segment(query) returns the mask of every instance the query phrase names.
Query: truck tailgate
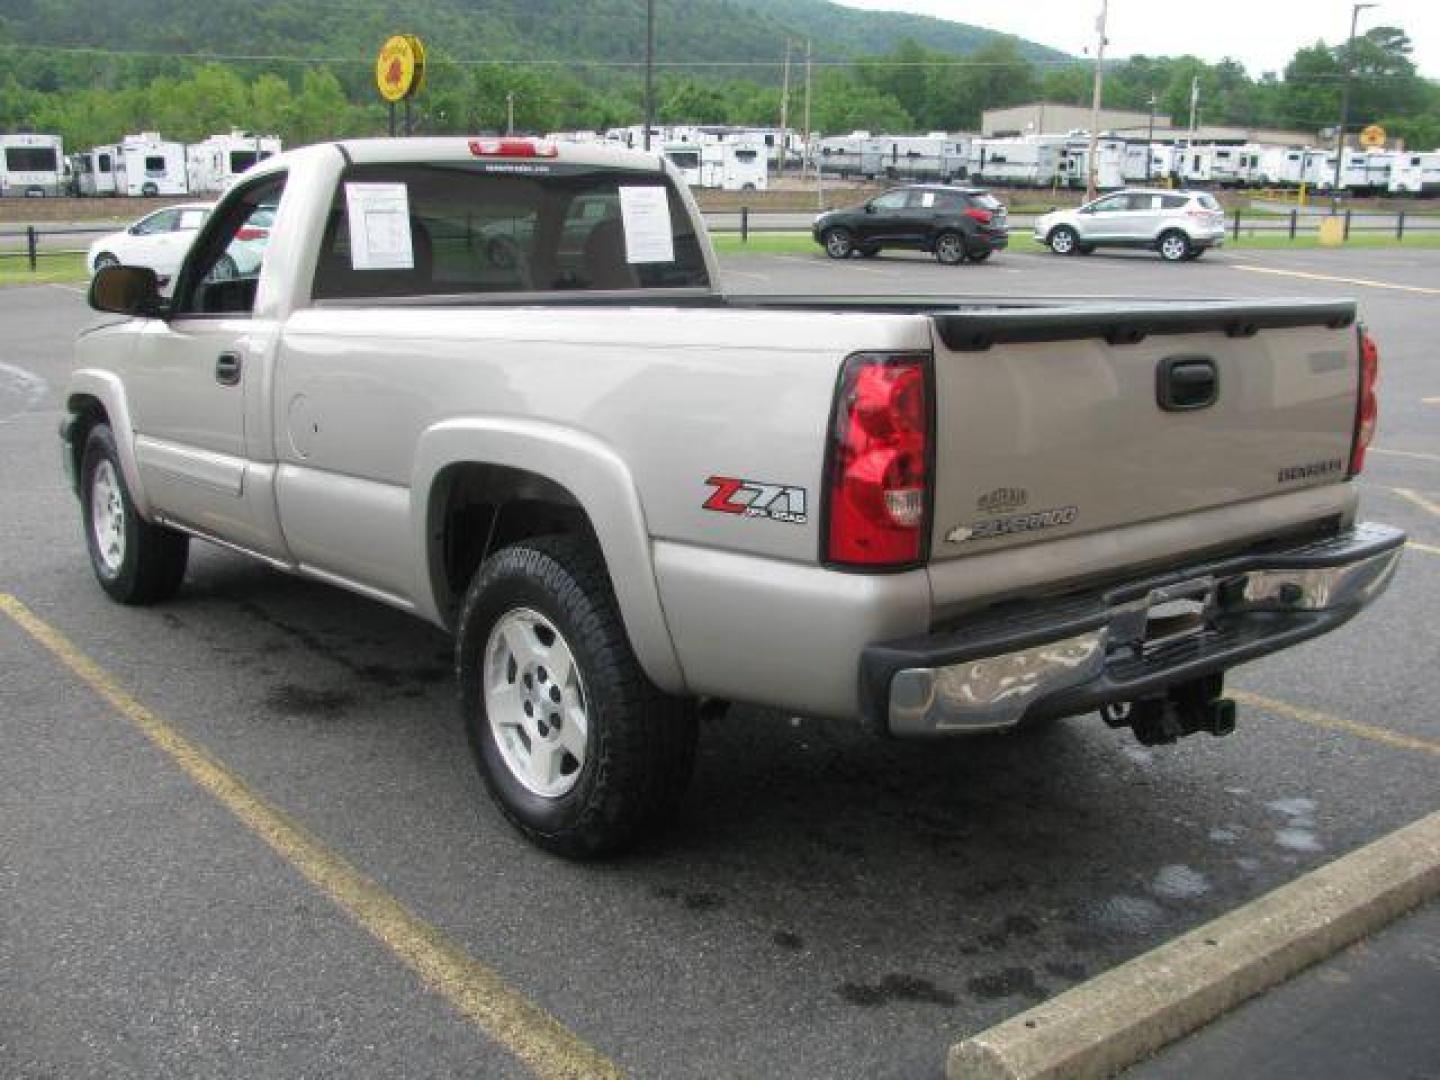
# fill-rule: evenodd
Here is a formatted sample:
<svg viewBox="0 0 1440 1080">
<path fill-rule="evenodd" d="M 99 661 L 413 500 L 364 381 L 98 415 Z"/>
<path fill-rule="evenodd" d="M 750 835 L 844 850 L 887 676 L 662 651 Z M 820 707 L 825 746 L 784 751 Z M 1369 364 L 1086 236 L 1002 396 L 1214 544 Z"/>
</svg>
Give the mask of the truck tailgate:
<svg viewBox="0 0 1440 1080">
<path fill-rule="evenodd" d="M 936 560 L 1152 520 L 1337 481 L 1346 475 L 1355 422 L 1359 364 L 1354 304 L 1349 302 L 1166 303 L 935 314 L 936 413 L 935 498 L 931 558 Z"/>
</svg>

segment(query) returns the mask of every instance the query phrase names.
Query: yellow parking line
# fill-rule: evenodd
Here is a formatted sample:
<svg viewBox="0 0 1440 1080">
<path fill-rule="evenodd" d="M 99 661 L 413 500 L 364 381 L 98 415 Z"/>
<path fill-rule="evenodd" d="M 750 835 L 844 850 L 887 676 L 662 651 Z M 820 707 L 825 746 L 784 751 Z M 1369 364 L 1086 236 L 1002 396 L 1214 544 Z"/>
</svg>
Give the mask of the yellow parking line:
<svg viewBox="0 0 1440 1080">
<path fill-rule="evenodd" d="M 1414 541 L 1408 541 L 1406 547 L 1428 554 L 1435 555 L 1440 555 L 1440 547 L 1425 544 Z"/>
<path fill-rule="evenodd" d="M 1436 516 L 1440 516 L 1440 505 L 1432 501 L 1419 493 L 1407 488 L 1391 488 L 1393 492 L 1417 506 Z"/>
<path fill-rule="evenodd" d="M 1411 750 L 1440 756 L 1440 743 L 1403 734 L 1387 729 L 1331 715 L 1248 692 L 1238 690 L 1227 692 L 1236 702 L 1318 727 L 1342 732 L 1400 749 Z"/>
<path fill-rule="evenodd" d="M 1399 284 L 1360 278 L 1344 277 L 1267 267 L 1244 265 L 1233 265 L 1236 270 L 1321 281 L 1429 295 L 1440 295 L 1440 289 Z"/>
<path fill-rule="evenodd" d="M 0 610 L 66 666 L 204 789 L 411 969 L 435 992 L 541 1078 L 619 1077 L 619 1068 L 511 986 L 497 973 L 472 957 L 434 926 L 424 921 L 286 814 L 266 801 L 238 776 L 136 700 L 64 636 L 10 594 L 0 593 Z"/>
</svg>

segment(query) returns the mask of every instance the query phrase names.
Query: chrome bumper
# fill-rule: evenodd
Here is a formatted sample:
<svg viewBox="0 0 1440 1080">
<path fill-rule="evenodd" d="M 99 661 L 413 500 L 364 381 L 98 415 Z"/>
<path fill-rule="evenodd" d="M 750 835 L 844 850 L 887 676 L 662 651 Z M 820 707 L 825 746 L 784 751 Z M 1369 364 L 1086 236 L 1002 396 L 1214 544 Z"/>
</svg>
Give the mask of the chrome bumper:
<svg viewBox="0 0 1440 1080">
<path fill-rule="evenodd" d="M 1137 700 L 1328 632 L 1354 616 L 1386 589 L 1397 566 L 1406 535 L 1385 525 L 1364 524 L 1336 537 L 1294 548 L 1246 554 L 1122 584 L 1088 596 L 1019 606 L 923 637 L 869 647 L 861 660 L 861 690 L 867 713 L 895 736 L 910 737 L 1002 731 L 1026 720 L 1083 713 L 1105 705 Z"/>
</svg>

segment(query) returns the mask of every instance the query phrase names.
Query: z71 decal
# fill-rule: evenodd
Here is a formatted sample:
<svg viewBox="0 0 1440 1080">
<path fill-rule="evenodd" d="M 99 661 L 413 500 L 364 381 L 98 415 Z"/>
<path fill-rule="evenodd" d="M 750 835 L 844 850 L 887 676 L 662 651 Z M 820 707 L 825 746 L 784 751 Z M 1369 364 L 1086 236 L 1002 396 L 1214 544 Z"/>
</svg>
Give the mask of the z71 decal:
<svg viewBox="0 0 1440 1080">
<path fill-rule="evenodd" d="M 754 518 L 762 518 L 794 524 L 804 524 L 807 520 L 807 503 L 806 492 L 803 488 L 721 476 L 708 477 L 705 483 L 715 489 L 702 505 L 703 509 Z"/>
</svg>

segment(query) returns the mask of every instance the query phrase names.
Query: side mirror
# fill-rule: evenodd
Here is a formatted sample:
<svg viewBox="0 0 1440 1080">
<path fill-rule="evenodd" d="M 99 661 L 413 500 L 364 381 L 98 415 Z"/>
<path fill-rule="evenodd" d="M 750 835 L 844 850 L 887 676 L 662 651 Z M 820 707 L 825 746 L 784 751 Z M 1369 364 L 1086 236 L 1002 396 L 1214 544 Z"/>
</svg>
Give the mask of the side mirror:
<svg viewBox="0 0 1440 1080">
<path fill-rule="evenodd" d="M 152 268 L 118 265 L 102 267 L 91 281 L 88 297 L 89 305 L 97 311 L 143 317 L 154 317 L 161 313 L 163 302 L 160 295 L 158 278 Z"/>
</svg>

